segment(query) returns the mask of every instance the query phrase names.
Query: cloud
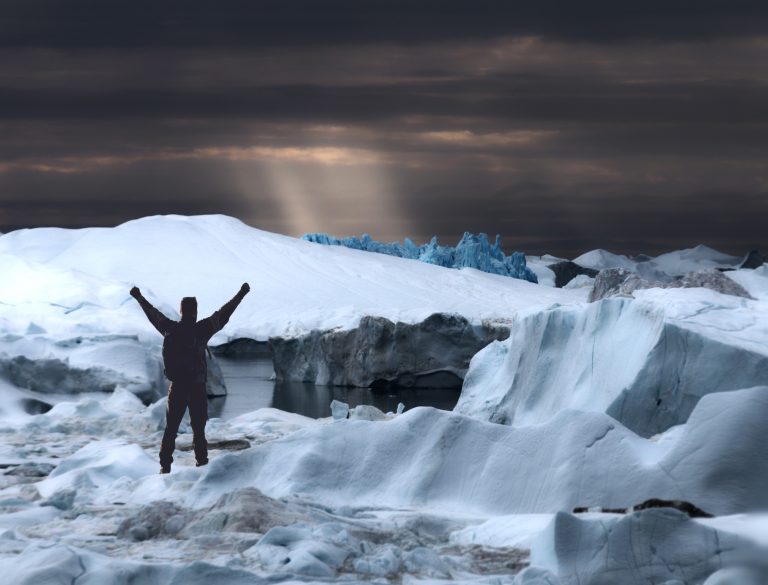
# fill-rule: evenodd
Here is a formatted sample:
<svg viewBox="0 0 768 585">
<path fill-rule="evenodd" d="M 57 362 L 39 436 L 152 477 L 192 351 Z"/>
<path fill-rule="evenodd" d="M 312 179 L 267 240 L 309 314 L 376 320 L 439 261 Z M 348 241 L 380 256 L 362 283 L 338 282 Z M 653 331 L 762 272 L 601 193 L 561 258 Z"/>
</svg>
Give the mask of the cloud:
<svg viewBox="0 0 768 585">
<path fill-rule="evenodd" d="M 765 231 L 753 218 L 765 216 L 768 143 L 768 46 L 763 5 L 741 3 L 693 12 L 656 1 L 630 10 L 620 3 L 548 3 L 525 6 L 499 2 L 408 2 L 371 0 L 364 13 L 347 1 L 259 3 L 135 3 L 118 13 L 108 2 L 9 2 L 0 20 L 0 230 L 22 225 L 107 225 L 145 214 L 223 212 L 268 229 L 299 235 L 302 231 L 369 232 L 382 239 L 438 235 L 453 242 L 466 229 L 504 234 L 511 247 L 572 255 L 596 245 L 637 252 L 705 242 L 735 252 L 765 241 Z"/>
<path fill-rule="evenodd" d="M 258 146 L 246 147 L 231 146 L 227 147 L 206 147 L 183 151 L 155 151 L 149 150 L 140 155 L 126 156 L 67 156 L 40 161 L 22 159 L 0 163 L 0 174 L 19 170 L 46 173 L 84 173 L 107 167 L 131 165 L 146 161 L 204 160 L 208 159 L 237 162 L 284 161 L 299 163 L 313 163 L 330 166 L 343 165 L 366 165 L 384 162 L 383 157 L 370 150 L 335 147 L 274 147 Z"/>
<path fill-rule="evenodd" d="M 364 5 L 354 0 L 264 0 L 257 2 L 242 0 L 223 0 L 214 4 L 203 0 L 170 0 L 160 3 L 137 0 L 119 8 L 98 0 L 74 0 L 63 4 L 55 0 L 9 0 L 4 5 L 0 38 L 4 46 L 36 46 L 68 48 L 159 46 L 247 47 L 296 45 L 313 46 L 360 44 L 385 41 L 400 44 L 416 44 L 510 36 L 535 36 L 572 41 L 609 42 L 649 39 L 708 39 L 759 34 L 766 30 L 768 11 L 763 2 L 708 2 L 694 6 L 657 0 L 631 6 L 607 1 L 575 2 L 543 0 L 523 3 L 497 0 L 367 0 Z"/>
</svg>

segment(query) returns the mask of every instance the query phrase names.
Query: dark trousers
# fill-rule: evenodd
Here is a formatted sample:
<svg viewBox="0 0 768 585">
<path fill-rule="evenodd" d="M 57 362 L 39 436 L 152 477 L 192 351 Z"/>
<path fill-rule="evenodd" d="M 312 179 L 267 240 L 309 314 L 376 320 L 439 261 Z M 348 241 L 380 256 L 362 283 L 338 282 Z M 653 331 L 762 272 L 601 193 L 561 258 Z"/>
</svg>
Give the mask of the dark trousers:
<svg viewBox="0 0 768 585">
<path fill-rule="evenodd" d="M 160 462 L 162 467 L 170 467 L 173 460 L 173 453 L 175 449 L 175 441 L 182 418 L 187 408 L 189 408 L 193 438 L 194 450 L 198 466 L 208 462 L 207 442 L 205 436 L 205 425 L 208 417 L 206 388 L 205 382 L 172 382 L 169 388 L 166 415 L 166 426 L 162 441 L 160 453 Z"/>
</svg>

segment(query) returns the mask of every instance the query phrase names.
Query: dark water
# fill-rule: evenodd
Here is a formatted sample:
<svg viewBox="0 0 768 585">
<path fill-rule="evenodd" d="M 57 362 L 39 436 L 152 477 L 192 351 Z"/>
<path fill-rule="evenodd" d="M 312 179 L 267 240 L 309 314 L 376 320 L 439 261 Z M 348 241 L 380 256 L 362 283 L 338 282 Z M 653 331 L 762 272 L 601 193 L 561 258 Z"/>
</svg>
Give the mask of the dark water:
<svg viewBox="0 0 768 585">
<path fill-rule="evenodd" d="M 228 396 L 209 400 L 209 416 L 228 419 L 259 408 L 271 407 L 315 418 L 330 416 L 330 404 L 333 399 L 345 402 L 352 407 L 362 404 L 372 405 L 385 412 L 395 411 L 399 402 L 403 403 L 407 410 L 416 406 L 430 406 L 447 410 L 453 409 L 460 395 L 460 389 L 406 389 L 399 391 L 373 392 L 369 389 L 326 386 L 320 386 L 308 383 L 280 382 L 269 379 L 273 372 L 272 360 L 269 356 L 228 357 L 216 356 L 225 378 Z"/>
</svg>

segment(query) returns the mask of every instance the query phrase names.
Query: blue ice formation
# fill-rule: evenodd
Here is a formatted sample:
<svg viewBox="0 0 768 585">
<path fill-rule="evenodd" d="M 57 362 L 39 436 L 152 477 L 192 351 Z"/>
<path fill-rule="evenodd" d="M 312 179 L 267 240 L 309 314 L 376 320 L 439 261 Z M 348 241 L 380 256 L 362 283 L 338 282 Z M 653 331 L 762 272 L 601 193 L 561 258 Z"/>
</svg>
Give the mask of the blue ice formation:
<svg viewBox="0 0 768 585">
<path fill-rule="evenodd" d="M 432 237 L 429 243 L 418 246 L 409 238 L 405 238 L 403 245 L 398 242 L 386 243 L 373 240 L 369 234 L 363 234 L 362 238 L 351 236 L 340 239 L 324 233 L 312 233 L 303 235 L 303 239 L 314 243 L 339 246 L 415 260 L 450 268 L 470 267 L 486 272 L 524 280 L 534 283 L 538 282 L 535 273 L 527 267 L 524 254 L 516 251 L 507 257 L 501 249 L 501 238 L 498 234 L 493 245 L 489 243 L 487 235 L 483 233 L 476 235 L 466 231 L 456 247 L 439 245 L 437 237 Z"/>
</svg>

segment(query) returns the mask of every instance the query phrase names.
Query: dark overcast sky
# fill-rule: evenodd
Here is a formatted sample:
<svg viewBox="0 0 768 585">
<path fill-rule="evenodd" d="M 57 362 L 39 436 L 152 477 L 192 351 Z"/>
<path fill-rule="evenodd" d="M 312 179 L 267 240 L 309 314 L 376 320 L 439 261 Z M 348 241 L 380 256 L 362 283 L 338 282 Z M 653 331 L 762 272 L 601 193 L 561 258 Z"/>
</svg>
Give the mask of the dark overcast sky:
<svg viewBox="0 0 768 585">
<path fill-rule="evenodd" d="M 410 235 L 420 242 L 434 234 L 453 244 L 465 230 L 502 234 L 505 248 L 572 256 L 595 247 L 630 253 L 652 253 L 704 243 L 734 254 L 768 245 L 768 2 L 594 2 L 407 0 L 152 1 L 5 0 L 0 11 L 0 232 L 20 227 L 107 225 L 154 213 L 227 213 L 257 227 L 291 235 L 320 230 L 342 235 L 366 233 L 387 241 Z"/>
</svg>

